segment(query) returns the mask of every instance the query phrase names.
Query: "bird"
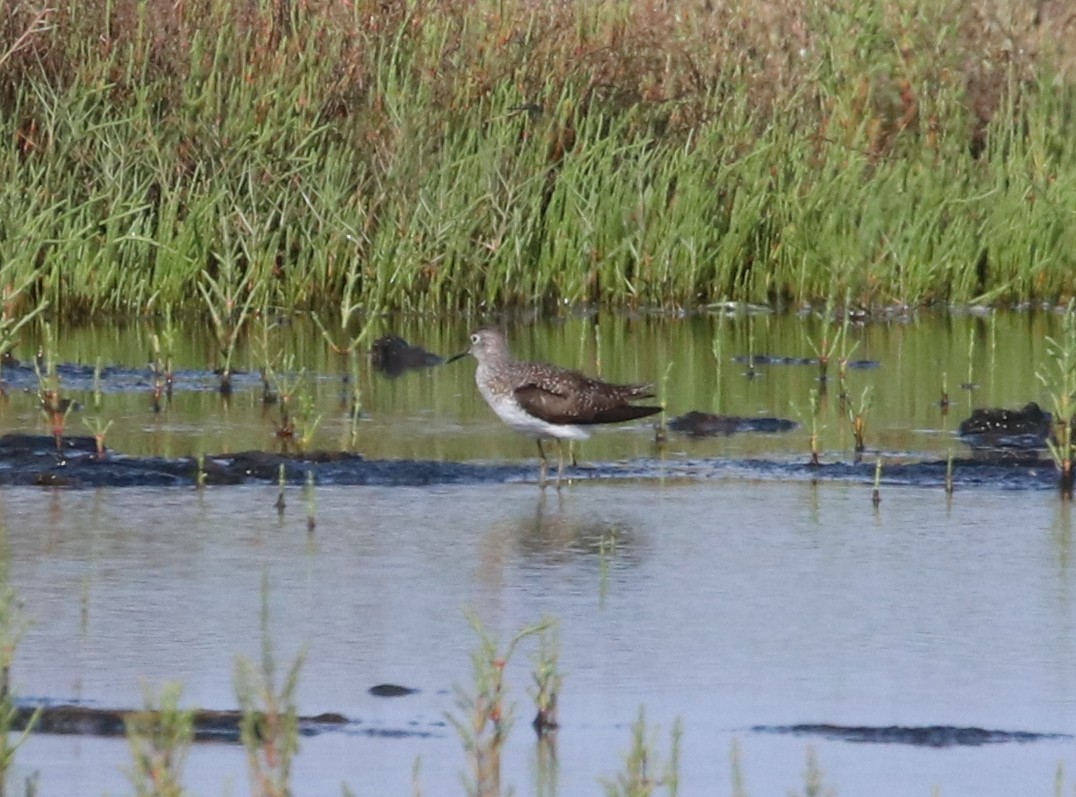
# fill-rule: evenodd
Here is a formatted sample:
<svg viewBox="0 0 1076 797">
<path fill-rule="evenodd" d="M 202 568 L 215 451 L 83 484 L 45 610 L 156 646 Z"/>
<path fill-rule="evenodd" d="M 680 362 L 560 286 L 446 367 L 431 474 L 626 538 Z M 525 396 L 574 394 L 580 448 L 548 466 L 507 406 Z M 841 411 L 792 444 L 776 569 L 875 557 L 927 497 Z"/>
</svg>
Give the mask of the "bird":
<svg viewBox="0 0 1076 797">
<path fill-rule="evenodd" d="M 484 399 L 497 416 L 513 430 L 536 439 L 540 460 L 539 484 L 544 487 L 549 464 L 541 442 L 545 439 L 556 439 L 559 453 L 557 484 L 559 489 L 564 467 L 563 441 L 588 439 L 588 426 L 634 420 L 662 412 L 664 407 L 656 405 L 635 405 L 632 401 L 655 397 L 650 384 L 612 384 L 557 365 L 519 360 L 511 354 L 505 332 L 499 328 L 485 327 L 471 333 L 469 349 L 448 359 L 446 365 L 470 354 L 477 360 L 475 382 Z"/>
</svg>

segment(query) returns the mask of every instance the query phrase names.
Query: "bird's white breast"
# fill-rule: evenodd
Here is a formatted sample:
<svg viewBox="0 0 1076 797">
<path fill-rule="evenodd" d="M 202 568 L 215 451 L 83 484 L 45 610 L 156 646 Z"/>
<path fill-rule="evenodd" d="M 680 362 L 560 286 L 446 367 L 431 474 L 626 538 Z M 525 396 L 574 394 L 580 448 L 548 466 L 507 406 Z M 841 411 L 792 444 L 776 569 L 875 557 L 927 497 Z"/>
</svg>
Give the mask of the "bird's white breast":
<svg viewBox="0 0 1076 797">
<path fill-rule="evenodd" d="M 485 400 L 502 421 L 517 432 L 537 438 L 554 438 L 578 440 L 586 440 L 590 434 L 580 426 L 553 424 L 533 416 L 524 411 L 510 394 L 497 394 L 488 389 L 480 373 L 476 373 L 476 383 Z"/>
</svg>

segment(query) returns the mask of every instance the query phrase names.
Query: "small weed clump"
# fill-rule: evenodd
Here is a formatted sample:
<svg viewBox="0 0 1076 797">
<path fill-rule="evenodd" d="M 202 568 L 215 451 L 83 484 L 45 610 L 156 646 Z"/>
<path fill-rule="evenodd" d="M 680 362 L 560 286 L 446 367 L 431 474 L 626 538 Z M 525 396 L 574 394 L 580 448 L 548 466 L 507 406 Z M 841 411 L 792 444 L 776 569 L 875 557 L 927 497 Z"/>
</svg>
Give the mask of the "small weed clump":
<svg viewBox="0 0 1076 797">
<path fill-rule="evenodd" d="M 667 761 L 662 764 L 656 754 L 653 741 L 648 735 L 644 711 L 640 708 L 638 718 L 632 726 L 632 742 L 625 759 L 625 768 L 615 779 L 604 781 L 606 797 L 653 797 L 661 788 L 670 797 L 674 797 L 678 793 L 680 744 L 682 733 L 681 725 L 677 721 L 672 730 L 671 747 Z"/>
<path fill-rule="evenodd" d="M 38 398 L 42 413 L 56 444 L 57 451 L 61 451 L 69 415 L 76 405 L 72 399 L 63 395 L 61 388 L 61 381 L 57 368 L 57 358 L 50 325 L 46 323 L 43 327 L 44 341 L 35 359 L 35 371 L 38 382 Z"/>
<path fill-rule="evenodd" d="M 457 687 L 456 705 L 458 713 L 448 717 L 461 739 L 470 764 L 469 778 L 464 781 L 469 797 L 501 797 L 501 755 L 513 723 L 513 706 L 507 702 L 505 670 L 518 644 L 528 637 L 546 632 L 553 621 L 547 620 L 517 632 L 501 651 L 498 641 L 487 632 L 477 617 L 469 613 L 469 621 L 480 639 L 479 648 L 472 655 L 473 692 Z M 545 675 L 546 683 L 552 684 L 554 678 Z"/>
<path fill-rule="evenodd" d="M 127 737 L 133 760 L 133 766 L 130 775 L 137 797 L 183 797 L 182 774 L 194 735 L 194 711 L 179 708 L 182 688 L 177 682 L 163 686 L 158 696 L 146 691 L 144 710 L 128 715 L 125 721 Z"/>
<path fill-rule="evenodd" d="M 253 797 L 291 797 L 291 766 L 299 748 L 298 710 L 296 700 L 299 673 L 304 659 L 302 654 L 296 657 L 282 683 L 277 684 L 277 664 L 268 628 L 268 577 L 264 575 L 262 586 L 262 653 L 260 666 L 243 657 L 236 659 L 235 686 L 242 717 L 240 725 L 241 740 L 247 751 Z"/>
<path fill-rule="evenodd" d="M 563 684 L 563 676 L 559 668 L 559 644 L 557 638 L 555 625 L 550 624 L 539 634 L 539 648 L 533 660 L 533 683 L 531 694 L 536 706 L 536 714 L 532 724 L 537 734 L 542 737 L 555 731 L 558 727 L 557 705 L 559 694 Z"/>
<path fill-rule="evenodd" d="M 825 428 L 822 417 L 824 405 L 824 392 L 822 388 L 811 388 L 808 397 L 808 407 L 804 410 L 793 403 L 793 409 L 799 414 L 805 425 L 809 430 L 809 443 L 810 458 L 808 463 L 810 467 L 821 467 L 821 431 Z"/>
<path fill-rule="evenodd" d="M 850 403 L 847 407 L 847 413 L 854 440 L 854 451 L 857 463 L 866 449 L 865 441 L 866 423 L 866 416 L 873 399 L 871 386 L 866 386 L 862 392 L 858 406 L 854 407 Z"/>
</svg>

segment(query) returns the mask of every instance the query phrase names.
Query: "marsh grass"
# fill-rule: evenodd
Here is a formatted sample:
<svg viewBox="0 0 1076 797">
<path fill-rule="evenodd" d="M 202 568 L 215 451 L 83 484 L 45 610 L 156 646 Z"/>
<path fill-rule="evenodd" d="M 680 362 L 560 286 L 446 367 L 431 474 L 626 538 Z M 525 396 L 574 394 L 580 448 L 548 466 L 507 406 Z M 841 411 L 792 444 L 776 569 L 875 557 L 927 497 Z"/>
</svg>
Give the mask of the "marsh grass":
<svg viewBox="0 0 1076 797">
<path fill-rule="evenodd" d="M 215 368 L 220 378 L 220 393 L 224 396 L 230 396 L 232 392 L 233 359 L 238 341 L 259 302 L 262 284 L 252 265 L 243 266 L 229 249 L 225 249 L 223 254 L 217 256 L 219 268 L 211 270 L 207 269 L 201 272 L 197 287 L 205 303 L 205 308 L 211 321 L 217 344 Z M 227 247 L 230 237 L 225 233 L 223 243 Z"/>
<path fill-rule="evenodd" d="M 1076 142 L 1069 133 L 1076 100 L 1072 22 L 1062 1 L 938 2 L 742 0 L 719 4 L 556 3 L 426 0 L 411 3 L 106 0 L 59 4 L 49 14 L 28 0 L 0 2 L 0 201 L 0 262 L 30 308 L 42 300 L 64 313 L 151 312 L 199 303 L 220 330 L 222 368 L 227 369 L 229 342 L 260 291 L 271 305 L 289 309 L 342 307 L 341 324 L 351 330 L 351 308 L 425 310 L 593 303 L 674 308 L 730 299 L 770 304 L 824 302 L 847 295 L 862 306 L 1062 298 L 1076 291 L 1070 210 L 1076 202 Z"/>
<path fill-rule="evenodd" d="M 4 357 L 9 355 L 19 341 L 19 331 L 41 314 L 47 307 L 47 300 L 32 301 L 27 298 L 31 291 L 30 287 L 36 276 L 32 274 L 16 277 L 8 264 L 0 261 L 0 366 Z M 0 374 L 0 390 L 3 390 L 2 374 Z"/>
<path fill-rule="evenodd" d="M 293 449 L 302 454 L 309 450 L 321 420 L 321 415 L 316 412 L 316 403 L 310 376 L 301 368 L 297 368 L 295 358 L 289 355 L 283 362 L 281 371 L 272 370 L 268 362 L 263 368 L 263 401 L 267 401 L 270 395 L 277 408 L 277 417 L 275 421 L 275 434 L 286 454 Z"/>
</svg>

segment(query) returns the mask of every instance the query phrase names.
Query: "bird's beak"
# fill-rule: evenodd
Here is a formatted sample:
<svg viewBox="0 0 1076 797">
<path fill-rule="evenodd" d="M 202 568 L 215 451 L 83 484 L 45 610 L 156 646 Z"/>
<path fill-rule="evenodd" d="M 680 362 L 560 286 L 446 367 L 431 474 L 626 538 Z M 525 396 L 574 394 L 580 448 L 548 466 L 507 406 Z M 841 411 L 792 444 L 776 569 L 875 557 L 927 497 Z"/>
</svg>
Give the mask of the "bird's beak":
<svg viewBox="0 0 1076 797">
<path fill-rule="evenodd" d="M 471 352 L 465 351 L 449 357 L 445 360 L 444 364 L 447 365 L 452 363 L 466 356 Z"/>
</svg>

